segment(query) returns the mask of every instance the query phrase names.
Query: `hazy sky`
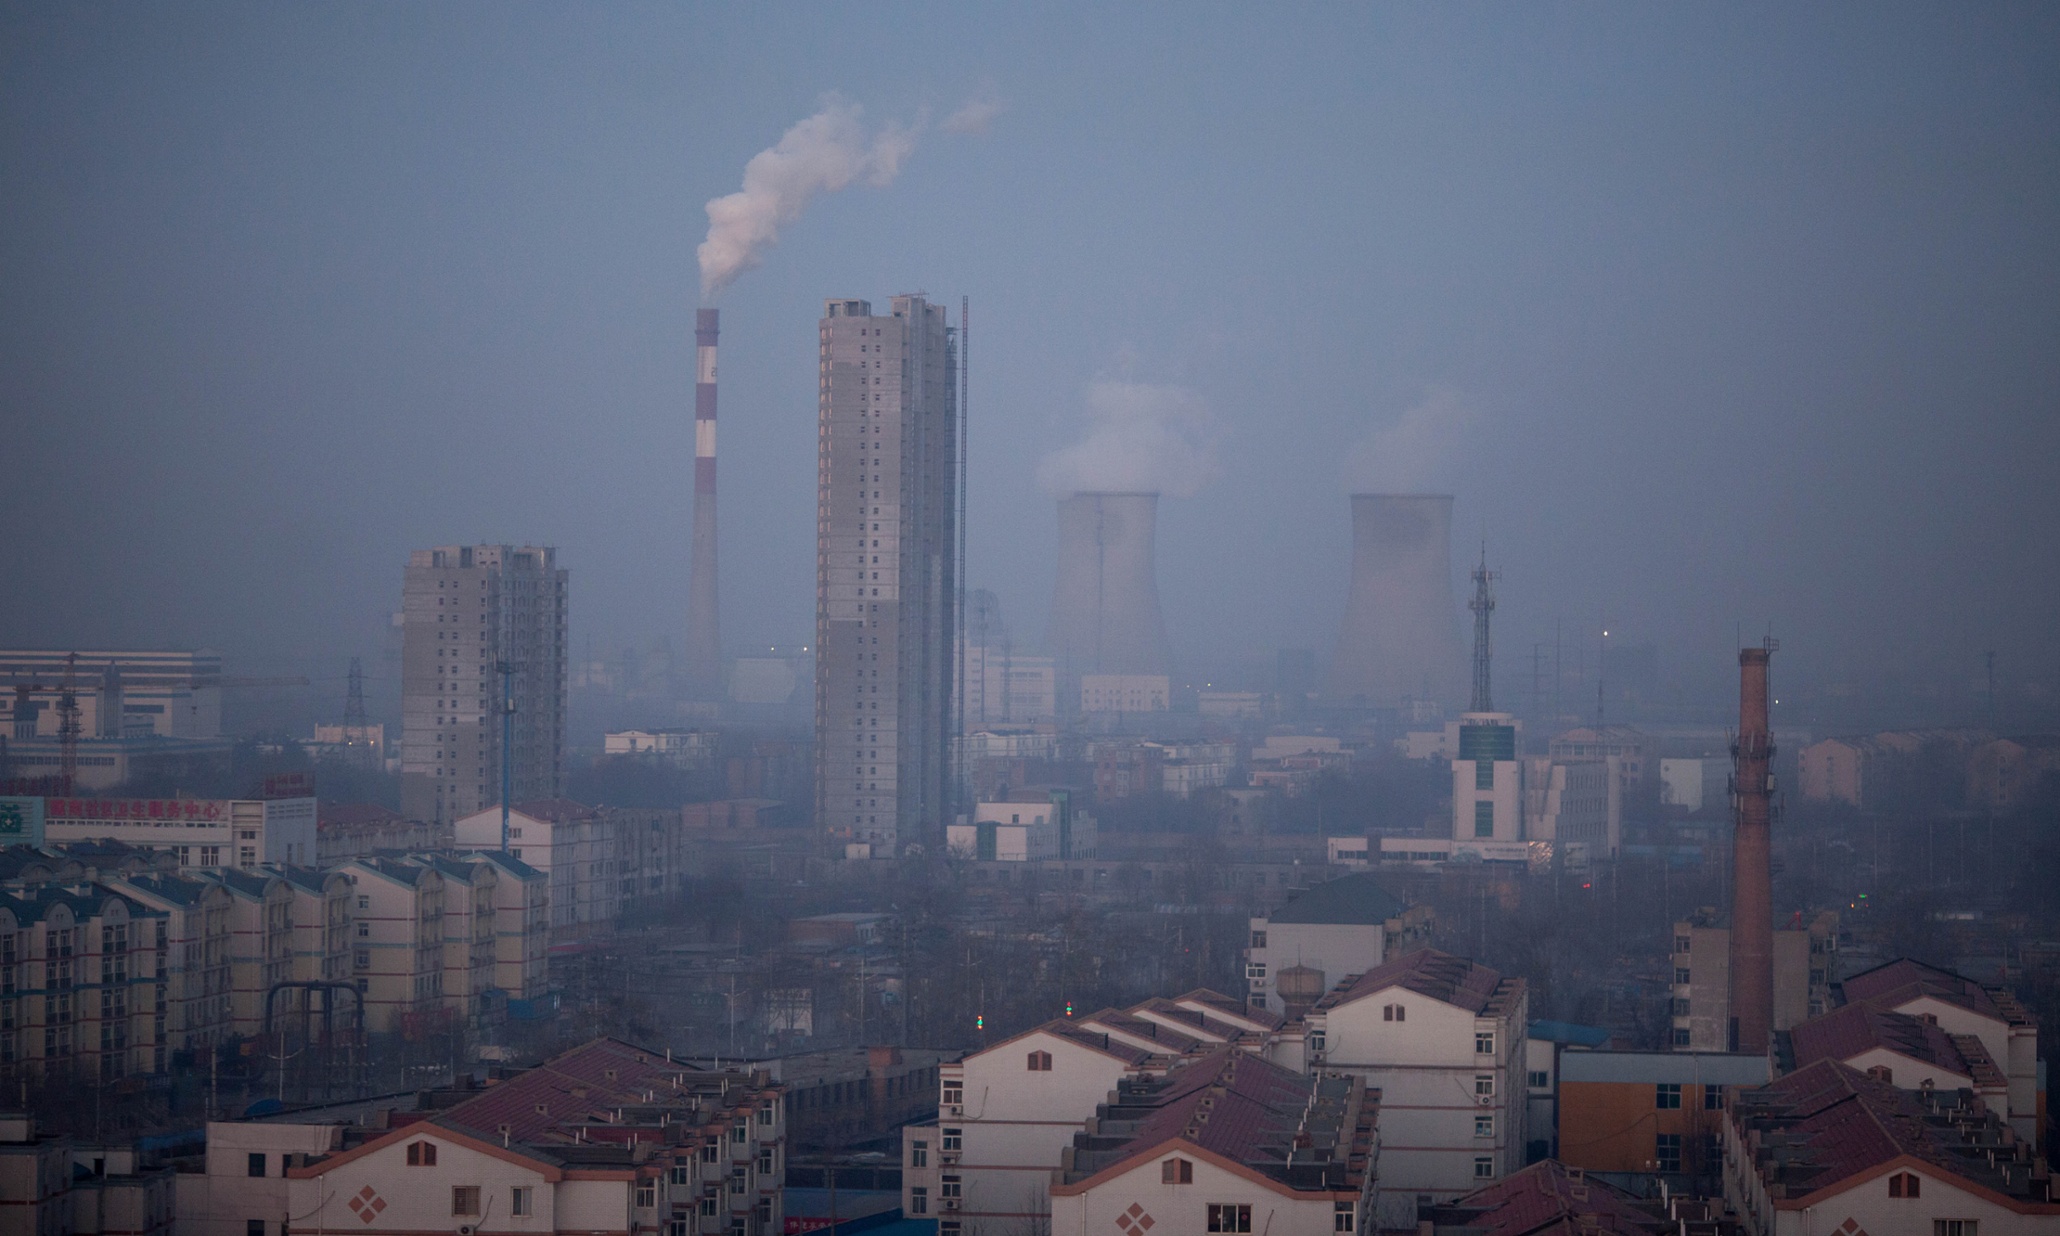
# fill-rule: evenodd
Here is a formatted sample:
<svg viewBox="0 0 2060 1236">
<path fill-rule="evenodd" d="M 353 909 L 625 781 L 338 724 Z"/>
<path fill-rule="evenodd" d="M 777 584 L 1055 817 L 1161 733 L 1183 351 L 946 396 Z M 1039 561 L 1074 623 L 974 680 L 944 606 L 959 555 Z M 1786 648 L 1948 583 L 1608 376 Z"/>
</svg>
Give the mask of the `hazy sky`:
<svg viewBox="0 0 2060 1236">
<path fill-rule="evenodd" d="M 1048 482 L 1124 390 L 1176 411 L 1202 477 L 1162 503 L 1161 582 L 1173 647 L 1192 660 L 1332 644 L 1344 601 L 1349 486 L 1367 480 L 1454 492 L 1460 554 L 1484 537 L 1500 570 L 1503 648 L 1597 625 L 1659 646 L 1670 677 L 1728 664 L 1735 630 L 1773 623 L 1795 676 L 1965 671 L 1996 647 L 2007 671 L 2055 672 L 2060 535 L 2060 8 L 2012 5 L 1797 5 L 987 6 L 21 5 L 0 12 L 1 642 L 218 646 L 244 668 L 376 657 L 409 548 L 463 541 L 551 542 L 572 572 L 575 651 L 648 644 L 681 625 L 691 482 L 692 330 L 707 201 L 739 190 L 747 162 L 835 93 L 913 140 L 895 182 L 817 197 L 722 297 L 723 625 L 731 651 L 812 638 L 816 322 L 824 296 L 972 295 L 971 572 L 1022 635 L 1041 636 L 1050 603 L 1055 523 Z M 1000 104 L 983 137 L 941 123 L 969 99 Z"/>
</svg>

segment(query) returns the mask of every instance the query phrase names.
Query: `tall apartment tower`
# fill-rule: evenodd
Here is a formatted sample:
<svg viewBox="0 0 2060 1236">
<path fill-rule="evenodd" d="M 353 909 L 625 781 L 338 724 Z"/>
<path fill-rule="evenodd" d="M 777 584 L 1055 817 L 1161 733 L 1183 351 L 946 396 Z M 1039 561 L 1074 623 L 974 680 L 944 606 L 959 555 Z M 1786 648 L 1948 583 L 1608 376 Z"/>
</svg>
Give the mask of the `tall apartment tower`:
<svg viewBox="0 0 2060 1236">
<path fill-rule="evenodd" d="M 816 671 L 816 804 L 818 821 L 832 844 L 870 844 L 874 855 L 888 856 L 913 843 L 941 844 L 948 810 L 950 722 L 957 623 L 955 566 L 957 441 L 956 342 L 942 307 L 908 294 L 893 298 L 890 314 L 875 316 L 866 300 L 827 300 L 819 331 L 819 446 Z"/>
<path fill-rule="evenodd" d="M 412 552 L 405 575 L 403 605 L 401 787 L 403 814 L 416 820 L 444 823 L 499 804 L 502 785 L 503 662 L 512 664 L 512 801 L 558 796 L 562 788 L 567 692 L 567 572 L 556 566 L 553 547 L 446 546 Z"/>
</svg>

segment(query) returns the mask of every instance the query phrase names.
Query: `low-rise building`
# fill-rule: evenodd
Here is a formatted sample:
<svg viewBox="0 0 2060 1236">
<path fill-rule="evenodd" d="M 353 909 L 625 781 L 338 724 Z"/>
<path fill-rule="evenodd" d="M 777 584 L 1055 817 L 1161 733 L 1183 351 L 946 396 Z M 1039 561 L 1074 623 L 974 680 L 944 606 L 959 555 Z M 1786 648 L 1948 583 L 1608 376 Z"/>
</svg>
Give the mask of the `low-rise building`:
<svg viewBox="0 0 2060 1236">
<path fill-rule="evenodd" d="M 0 1113 L 0 1232 L 25 1236 L 172 1236 L 176 1217 L 174 1175 L 170 1168 L 146 1168 L 134 1146 L 79 1145 L 62 1138 L 39 1135 L 32 1113 Z"/>
<path fill-rule="evenodd" d="M 1705 914 L 1675 924 L 1672 956 L 1671 1039 L 1676 1051 L 1721 1052 L 1730 1050 L 1729 929 Z M 1830 968 L 1837 946 L 1838 919 L 1834 912 L 1819 912 L 1804 926 L 1777 929 L 1773 933 L 1773 1030 L 1788 1030 L 1825 1011 L 1831 1004 Z"/>
<path fill-rule="evenodd" d="M 393 851 L 422 852 L 449 848 L 449 828 L 407 819 L 391 809 L 372 804 L 323 802 L 318 806 L 316 866 L 328 867 L 348 859 Z"/>
<path fill-rule="evenodd" d="M 604 754 L 610 756 L 632 756 L 650 759 L 684 769 L 712 767 L 716 756 L 719 735 L 716 731 L 689 729 L 612 731 L 604 735 Z"/>
<path fill-rule="evenodd" d="M 2000 738 L 1979 744 L 1968 754 L 1966 800 L 1972 808 L 2008 815 L 2031 804 L 2039 794 L 2052 792 L 2054 780 L 2060 778 L 2060 735 L 2045 734 Z"/>
<path fill-rule="evenodd" d="M 288 1183 L 281 1221 L 290 1216 L 292 1231 L 670 1232 L 682 1236 L 778 1233 L 785 1224 L 780 1192 L 786 1157 L 782 1088 L 763 1073 L 701 1070 L 619 1040 L 599 1039 L 474 1091 L 430 1092 L 414 1111 L 395 1111 L 373 1124 L 335 1124 L 324 1153 L 297 1156 L 285 1169 Z M 210 1214 L 235 1217 L 263 1204 L 238 1197 L 237 1178 L 232 1172 L 211 1176 Z"/>
<path fill-rule="evenodd" d="M 1933 1021 L 1864 1003 L 1846 1005 L 1777 1035 L 1773 1055 L 1778 1071 L 1786 1074 L 1828 1058 L 1905 1089 L 1968 1089 L 1990 1110 L 2009 1114 L 2008 1080 L 1975 1034 L 1951 1034 Z"/>
<path fill-rule="evenodd" d="M 1083 713 L 1120 713 L 1165 712 L 1170 706 L 1170 678 L 1165 675 L 1137 674 L 1083 674 L 1080 679 L 1080 708 Z"/>
<path fill-rule="evenodd" d="M 978 861 L 1033 861 L 1051 859 L 1093 858 L 1096 847 L 1096 828 L 1093 816 L 1076 810 L 1069 790 L 1056 789 L 1043 792 L 1042 799 L 1030 790 L 1008 800 L 977 802 L 972 822 L 947 825 L 947 849 L 956 858 Z"/>
<path fill-rule="evenodd" d="M 312 797 L 242 800 L 95 798 L 56 797 L 45 799 L 45 835 L 51 843 L 107 838 L 137 846 L 174 851 L 182 869 L 230 867 L 253 869 L 267 862 L 305 864 L 317 861 L 317 801 Z"/>
<path fill-rule="evenodd" d="M 1767 1083 L 1772 1073 L 1766 1054 L 1745 1054 L 1593 1050 L 1561 1053 L 1558 1058 L 1557 1096 L 1558 1100 L 1557 1157 L 1566 1164 L 1593 1174 L 1609 1174 L 1618 1184 L 1631 1184 L 1634 1177 L 1665 1177 L 1674 1191 L 1686 1188 L 1706 1195 L 1716 1190 L 1722 1164 L 1718 1150 L 1728 1094 Z M 1653 1179 L 1637 1180 L 1640 1192 L 1653 1191 Z"/>
<path fill-rule="evenodd" d="M 2053 1198 L 2052 1177 L 2029 1143 L 1967 1091 L 1907 1091 L 1828 1058 L 1772 1083 L 1737 1094 L 1723 1130 L 1724 1195 L 1746 1236 L 1804 1236 L 1817 1233 L 1931 1233 L 1935 1236 L 1981 1236 L 2060 1232 L 2060 1206 Z"/>
<path fill-rule="evenodd" d="M 1438 950 L 1422 949 L 1390 960 L 1373 970 L 1344 979 L 1305 1016 L 1307 1069 L 1314 1072 L 1351 1074 L 1381 1092 L 1384 1111 L 1380 1224 L 1387 1228 L 1415 1222 L 1415 1202 L 1450 1200 L 1521 1168 L 1526 1150 L 1526 1037 L 1529 995 L 1524 981 Z"/>
<path fill-rule="evenodd" d="M 1234 1049 L 1221 1047 L 1161 1079 L 1122 1082 L 1095 1110 L 1091 1131 L 1076 1133 L 1049 1185 L 1049 1230 L 1056 1236 L 1148 1232 L 1161 1225 L 1169 1232 L 1269 1233 L 1275 1236 L 1327 1236 L 1334 1233 L 1374 1232 L 1373 1203 L 1379 1174 L 1381 1093 L 1350 1075 L 1307 1076 Z M 939 1232 L 954 1219 L 946 1211 Z"/>
<path fill-rule="evenodd" d="M 2038 1021 L 2005 986 L 1985 985 L 1905 957 L 1844 979 L 1835 995 L 1844 1004 L 1864 1004 L 1931 1022 L 1950 1035 L 1974 1037 L 2004 1077 L 2008 1096 L 2005 1116 L 2016 1136 L 2043 1151 L 2044 1131 L 2039 1090 Z"/>
<path fill-rule="evenodd" d="M 1270 914 L 1251 918 L 1245 960 L 1249 1004 L 1281 1015 L 1289 1012 L 1290 998 L 1305 1010 L 1345 976 L 1370 972 L 1391 956 L 1427 944 L 1432 920 L 1429 907 L 1410 907 L 1368 873 L 1337 878 L 1296 893 Z M 1297 970 L 1283 993 L 1283 974 Z"/>
<path fill-rule="evenodd" d="M 443 1024 L 445 880 L 434 868 L 398 859 L 377 857 L 354 860 L 341 868 L 354 884 L 353 976 L 362 994 L 367 1032 L 418 1035 Z"/>
<path fill-rule="evenodd" d="M 1671 1236 L 1688 1230 L 1672 1198 L 1662 1203 L 1645 1199 L 1566 1165 L 1547 1159 L 1454 1201 L 1426 1207 L 1419 1214 L 1417 1236 L 1537 1236 L 1578 1233 L 1582 1236 Z M 1716 1229 L 1697 1225 L 1697 1233 Z"/>
</svg>

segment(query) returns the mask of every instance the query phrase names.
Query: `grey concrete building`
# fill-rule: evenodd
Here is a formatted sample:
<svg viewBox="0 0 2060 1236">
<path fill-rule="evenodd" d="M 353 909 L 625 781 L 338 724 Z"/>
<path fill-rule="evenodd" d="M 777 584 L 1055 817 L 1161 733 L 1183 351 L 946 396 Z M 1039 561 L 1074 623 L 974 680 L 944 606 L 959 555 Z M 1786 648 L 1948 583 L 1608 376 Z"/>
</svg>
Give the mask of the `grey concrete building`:
<svg viewBox="0 0 2060 1236">
<path fill-rule="evenodd" d="M 944 311 L 918 294 L 893 297 L 889 315 L 875 315 L 866 300 L 829 299 L 820 323 L 816 749 L 816 817 L 832 846 L 870 845 L 872 855 L 889 855 L 912 843 L 942 844 L 948 806 L 948 747 L 956 631 L 957 356 Z"/>
<path fill-rule="evenodd" d="M 500 802 L 502 777 L 500 713 L 503 685 L 497 668 L 504 658 L 513 663 L 512 797 L 515 802 L 557 797 L 562 791 L 567 691 L 567 571 L 556 566 L 552 547 L 445 546 L 412 552 L 405 576 L 402 672 L 402 812 L 409 818 L 442 825 Z"/>
</svg>

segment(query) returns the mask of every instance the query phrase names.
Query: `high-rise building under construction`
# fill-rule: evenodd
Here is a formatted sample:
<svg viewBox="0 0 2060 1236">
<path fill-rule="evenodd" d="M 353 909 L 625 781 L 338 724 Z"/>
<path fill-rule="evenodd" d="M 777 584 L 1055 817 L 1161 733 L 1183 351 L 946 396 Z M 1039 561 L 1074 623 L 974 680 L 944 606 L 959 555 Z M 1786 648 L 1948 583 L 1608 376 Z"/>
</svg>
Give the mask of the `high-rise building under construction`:
<svg viewBox="0 0 2060 1236">
<path fill-rule="evenodd" d="M 941 844 L 949 799 L 949 749 L 956 631 L 957 353 L 944 310 L 918 294 L 893 297 L 890 314 L 875 316 L 866 300 L 826 300 L 819 336 L 818 576 L 816 650 L 816 817 L 832 843 L 871 845 L 873 855 L 889 855 L 912 843 Z"/>
<path fill-rule="evenodd" d="M 445 546 L 412 552 L 404 578 L 402 677 L 401 807 L 406 817 L 441 824 L 498 804 L 502 794 L 503 711 L 511 698 L 513 709 L 507 777 L 513 802 L 558 796 L 562 792 L 567 692 L 567 571 L 556 566 L 552 547 Z"/>
</svg>

